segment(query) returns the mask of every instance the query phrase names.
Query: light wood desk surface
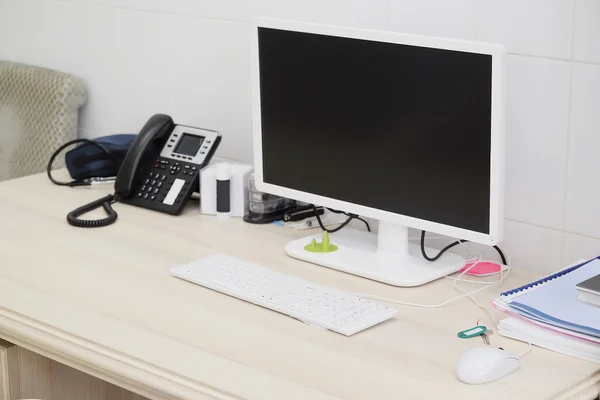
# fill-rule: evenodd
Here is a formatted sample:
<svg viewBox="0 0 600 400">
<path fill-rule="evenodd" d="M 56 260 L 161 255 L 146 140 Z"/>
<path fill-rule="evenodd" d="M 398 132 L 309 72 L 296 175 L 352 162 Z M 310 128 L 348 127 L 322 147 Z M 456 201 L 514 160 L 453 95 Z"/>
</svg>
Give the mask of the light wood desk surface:
<svg viewBox="0 0 600 400">
<path fill-rule="evenodd" d="M 481 386 L 462 385 L 455 376 L 456 361 L 469 348 L 482 345 L 481 339 L 460 340 L 455 333 L 475 325 L 479 318 L 491 325 L 484 313 L 466 298 L 439 309 L 421 309 L 396 306 L 399 311 L 397 318 L 350 337 L 311 327 L 288 317 L 171 277 L 168 272 L 171 267 L 220 251 L 298 277 L 351 292 L 368 293 L 419 303 L 438 303 L 457 294 L 447 278 L 420 288 L 407 289 L 395 288 L 292 259 L 283 254 L 284 243 L 305 234 L 273 225 L 256 227 L 236 219 L 224 222 L 200 214 L 197 207 L 188 207 L 183 216 L 175 217 L 122 204 L 114 204 L 120 219 L 111 227 L 89 230 L 70 227 L 64 218 L 69 211 L 112 191 L 112 185 L 73 189 L 51 185 L 44 174 L 0 183 L 0 337 L 153 399 L 254 399 L 258 400 L 359 399 L 540 399 L 564 396 L 570 390 L 585 391 L 599 378 L 600 366 L 536 348 L 524 358 L 521 370 L 499 381 Z M 493 334 L 491 342 L 516 355 L 528 346 Z M 531 279 L 533 275 L 515 268 L 503 288 L 514 287 Z M 498 287 L 477 297 L 487 301 L 500 292 Z"/>
</svg>

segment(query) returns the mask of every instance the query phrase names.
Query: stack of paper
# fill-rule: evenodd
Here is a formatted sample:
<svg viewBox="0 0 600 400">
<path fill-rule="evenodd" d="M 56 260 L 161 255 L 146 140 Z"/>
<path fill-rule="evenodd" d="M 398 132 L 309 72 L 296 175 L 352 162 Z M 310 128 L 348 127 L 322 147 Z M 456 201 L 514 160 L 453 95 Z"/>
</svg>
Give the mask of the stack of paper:
<svg viewBox="0 0 600 400">
<path fill-rule="evenodd" d="M 569 268 L 551 276 L 514 290 L 504 293 L 493 302 L 494 307 L 512 316 L 501 321 L 499 330 L 502 335 L 529 342 L 538 346 L 591 361 L 600 363 L 600 308 L 578 301 L 576 285 L 581 282 L 600 273 L 600 260 L 595 259 Z"/>
</svg>

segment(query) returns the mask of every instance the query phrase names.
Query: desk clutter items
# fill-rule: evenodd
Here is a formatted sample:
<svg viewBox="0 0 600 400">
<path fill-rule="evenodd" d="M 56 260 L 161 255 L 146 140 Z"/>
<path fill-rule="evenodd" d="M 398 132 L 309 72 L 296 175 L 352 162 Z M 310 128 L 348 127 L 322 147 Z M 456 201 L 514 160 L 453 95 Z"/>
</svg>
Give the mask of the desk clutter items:
<svg viewBox="0 0 600 400">
<path fill-rule="evenodd" d="M 577 285 L 577 296 L 580 301 L 600 307 L 600 274 L 597 275 L 578 284 Z"/>
<path fill-rule="evenodd" d="M 578 300 L 577 285 L 596 276 L 600 271 L 600 259 L 597 258 L 574 265 L 547 277 L 504 293 L 492 302 L 495 308 L 509 315 L 499 323 L 499 333 L 504 336 L 523 341 L 557 352 L 594 362 L 600 363 L 600 308 Z"/>
<path fill-rule="evenodd" d="M 262 224 L 271 223 L 275 221 L 283 220 L 285 215 L 296 208 L 296 203 L 294 200 L 262 192 L 256 189 L 254 175 L 249 176 L 248 195 L 249 203 L 247 212 L 244 217 L 244 221 L 256 224 Z"/>
<path fill-rule="evenodd" d="M 482 277 L 493 275 L 501 272 L 501 271 L 505 272 L 508 268 L 508 266 L 500 264 L 496 262 L 490 261 L 468 261 L 465 265 L 459 272 L 463 273 L 466 275 L 470 275 Z"/>
<path fill-rule="evenodd" d="M 248 191 L 253 167 L 249 165 L 233 163 L 220 162 L 210 165 L 201 171 L 200 182 L 201 212 L 204 214 L 217 215 L 221 218 L 226 218 L 225 213 L 232 217 L 244 217 L 248 211 L 249 207 Z"/>
<path fill-rule="evenodd" d="M 460 338 L 463 339 L 467 339 L 475 337 L 484 335 L 487 331 L 487 327 L 486 327 L 482 325 L 478 325 L 476 326 L 460 332 L 456 335 Z"/>
</svg>

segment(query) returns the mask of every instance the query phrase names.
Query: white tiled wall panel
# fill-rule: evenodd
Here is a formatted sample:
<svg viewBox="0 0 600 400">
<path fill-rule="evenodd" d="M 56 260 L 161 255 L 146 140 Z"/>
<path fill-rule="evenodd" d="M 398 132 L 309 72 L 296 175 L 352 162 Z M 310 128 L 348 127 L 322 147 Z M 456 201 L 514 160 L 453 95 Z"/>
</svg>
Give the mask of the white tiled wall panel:
<svg viewBox="0 0 600 400">
<path fill-rule="evenodd" d="M 547 57 L 568 59 L 571 54 L 571 44 L 573 13 L 573 0 L 475 0 L 476 16 L 476 40 L 496 42 L 504 44 L 510 53 L 533 55 Z"/>
<path fill-rule="evenodd" d="M 573 47 L 573 58 L 577 60 L 595 63 L 600 63 L 600 1 L 596 0 L 576 0 L 575 5 L 575 20 Z"/>
<path fill-rule="evenodd" d="M 566 180 L 566 151 L 569 117 L 568 112 L 570 76 L 570 63 L 563 61 L 509 55 L 507 69 L 508 79 L 506 157 L 506 217 L 512 219 L 561 230 L 563 221 L 564 196 Z"/>
<path fill-rule="evenodd" d="M 419 1 L 409 0 L 395 0 L 390 2 L 390 8 L 388 16 L 388 29 L 399 32 L 473 40 L 475 35 L 475 19 L 474 10 L 472 6 L 473 0 L 457 0 L 453 1 L 441 0 L 423 0 Z"/>
<path fill-rule="evenodd" d="M 563 244 L 562 265 L 567 265 L 582 259 L 588 259 L 596 257 L 600 255 L 600 239 L 591 238 L 573 234 L 565 233 L 563 240 Z"/>
<path fill-rule="evenodd" d="M 249 63 L 249 21 L 256 16 L 280 18 L 471 40 L 489 41 L 503 44 L 509 52 L 507 77 L 507 126 L 506 215 L 508 219 L 503 246 L 510 252 L 514 264 L 550 272 L 571 259 L 591 256 L 600 251 L 600 186 L 597 182 L 600 146 L 600 0 L 342 0 L 0 0 L 0 59 L 9 59 L 62 70 L 85 78 L 89 91 L 89 101 L 82 115 L 82 135 L 89 137 L 122 132 L 137 132 L 152 113 L 161 112 L 171 114 L 177 122 L 219 130 L 224 138 L 219 155 L 252 162 Z M 495 257 L 494 253 L 479 245 L 470 245 L 488 257 Z"/>
<path fill-rule="evenodd" d="M 565 227 L 567 231 L 600 238 L 600 186 L 599 182 L 600 160 L 599 154 L 600 146 L 600 65 L 574 63 L 573 68 L 571 115 L 571 131 L 569 151 L 568 176 L 568 182 L 566 196 Z"/>
<path fill-rule="evenodd" d="M 113 60 L 120 61 L 107 66 L 113 76 L 111 85 L 116 95 L 112 100 L 113 129 L 120 127 L 128 132 L 139 130 L 151 114 L 156 112 L 169 113 L 173 110 L 173 88 L 175 80 L 172 68 L 177 61 L 173 55 L 175 16 L 127 9 L 116 9 L 114 27 L 116 40 L 113 47 L 109 50 Z"/>
<path fill-rule="evenodd" d="M 531 269 L 542 272 L 552 272 L 558 270 L 561 266 L 562 232 L 555 230 L 543 228 L 512 221 L 506 221 L 505 228 L 505 239 L 503 243 L 503 248 L 509 252 L 513 264 L 519 266 L 525 266 Z"/>
<path fill-rule="evenodd" d="M 128 8 L 156 12 L 166 14 L 175 14 L 200 17 L 221 20 L 231 20 L 242 21 L 247 19 L 249 15 L 248 10 L 250 5 L 254 0 L 184 0 L 83 0 L 86 1 L 98 1 L 104 3 L 109 3 L 121 8 Z M 82 1 L 80 0 L 71 0 L 74 1 Z"/>
<path fill-rule="evenodd" d="M 358 1 L 338 0 L 305 0 L 301 1 L 261 0 L 249 0 L 249 16 L 286 19 L 319 23 L 379 29 L 383 29 L 385 24 L 388 4 L 388 0 L 362 0 Z"/>
</svg>

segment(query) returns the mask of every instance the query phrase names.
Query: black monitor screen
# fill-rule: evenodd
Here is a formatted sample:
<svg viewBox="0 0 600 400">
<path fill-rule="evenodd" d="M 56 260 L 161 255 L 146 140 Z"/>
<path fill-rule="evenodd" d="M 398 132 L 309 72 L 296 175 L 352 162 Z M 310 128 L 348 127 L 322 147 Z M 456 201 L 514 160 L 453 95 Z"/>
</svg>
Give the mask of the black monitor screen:
<svg viewBox="0 0 600 400">
<path fill-rule="evenodd" d="M 264 28 L 259 28 L 259 55 L 263 166 L 264 182 L 421 219 L 489 234 L 490 208 L 491 89 L 492 57 L 487 55 Z"/>
<path fill-rule="evenodd" d="M 181 154 L 189 156 L 195 156 L 200 148 L 204 140 L 204 137 L 190 134 L 184 133 L 177 146 L 175 149 L 175 153 Z"/>
</svg>

